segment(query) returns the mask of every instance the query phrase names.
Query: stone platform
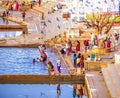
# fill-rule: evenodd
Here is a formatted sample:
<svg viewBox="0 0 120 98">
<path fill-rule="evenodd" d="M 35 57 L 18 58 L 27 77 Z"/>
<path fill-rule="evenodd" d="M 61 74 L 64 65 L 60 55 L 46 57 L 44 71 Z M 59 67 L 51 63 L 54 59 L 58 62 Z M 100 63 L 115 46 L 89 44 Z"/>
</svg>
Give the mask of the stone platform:
<svg viewBox="0 0 120 98">
<path fill-rule="evenodd" d="M 102 77 L 102 74 L 96 71 L 92 72 L 87 72 L 85 78 L 86 83 L 88 91 L 89 97 L 90 98 L 110 98 L 110 96 L 108 94 L 107 90 L 105 86 L 105 84 Z"/>
</svg>

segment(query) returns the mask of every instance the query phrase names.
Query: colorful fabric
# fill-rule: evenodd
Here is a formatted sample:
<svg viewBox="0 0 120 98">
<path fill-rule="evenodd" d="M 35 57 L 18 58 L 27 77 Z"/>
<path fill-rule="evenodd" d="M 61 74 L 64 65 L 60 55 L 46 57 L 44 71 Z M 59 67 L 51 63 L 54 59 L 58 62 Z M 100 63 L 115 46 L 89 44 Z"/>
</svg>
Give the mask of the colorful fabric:
<svg viewBox="0 0 120 98">
<path fill-rule="evenodd" d="M 47 66 L 48 69 L 51 69 L 51 67 L 49 63 Z"/>
</svg>

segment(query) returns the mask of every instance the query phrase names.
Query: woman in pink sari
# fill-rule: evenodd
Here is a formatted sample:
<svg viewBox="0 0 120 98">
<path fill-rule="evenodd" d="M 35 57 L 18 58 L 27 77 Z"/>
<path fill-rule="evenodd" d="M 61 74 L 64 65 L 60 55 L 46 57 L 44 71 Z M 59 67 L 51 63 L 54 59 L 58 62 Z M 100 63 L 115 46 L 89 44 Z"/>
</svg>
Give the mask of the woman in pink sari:
<svg viewBox="0 0 120 98">
<path fill-rule="evenodd" d="M 19 8 L 19 4 L 16 0 L 15 5 L 16 5 L 15 9 L 17 12 Z"/>
</svg>

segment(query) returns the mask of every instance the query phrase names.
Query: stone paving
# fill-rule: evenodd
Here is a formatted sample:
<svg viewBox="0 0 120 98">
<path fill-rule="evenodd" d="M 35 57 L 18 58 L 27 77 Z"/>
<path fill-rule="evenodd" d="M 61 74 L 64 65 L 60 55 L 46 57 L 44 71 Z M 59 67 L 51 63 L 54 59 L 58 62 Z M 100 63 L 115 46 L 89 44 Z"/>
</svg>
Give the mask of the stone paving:
<svg viewBox="0 0 120 98">
<path fill-rule="evenodd" d="M 10 20 L 12 20 L 20 23 L 21 22 L 25 24 L 27 24 L 28 28 L 28 32 L 32 34 L 32 33 L 36 33 L 36 37 L 35 34 L 33 35 L 35 38 L 36 40 L 37 38 L 42 40 L 38 40 L 39 43 L 43 43 L 43 40 L 47 40 L 52 38 L 58 35 L 59 34 L 64 33 L 65 30 L 66 32 L 67 28 L 70 28 L 70 25 L 69 24 L 73 24 L 69 22 L 71 21 L 69 20 L 63 25 L 64 20 L 62 19 L 62 15 L 61 10 L 57 11 L 53 12 L 55 13 L 48 14 L 49 9 L 46 9 L 45 16 L 45 20 L 44 20 L 47 26 L 48 27 L 43 27 L 42 21 L 41 18 L 41 10 L 44 11 L 43 9 L 45 9 L 43 8 L 49 5 L 50 7 L 56 4 L 54 3 L 53 3 L 50 5 L 49 3 L 45 3 L 47 4 L 40 6 L 42 7 L 38 7 L 38 5 L 34 6 L 33 9 L 28 9 L 30 10 L 26 11 L 26 16 L 25 21 L 22 21 L 22 17 L 21 13 L 23 12 L 17 11 L 10 11 Z M 35 41 L 32 41 L 35 39 L 31 40 L 31 43 L 35 43 Z M 28 38 L 26 34 L 26 41 L 27 39 L 29 40 L 29 36 Z M 6 9 L 4 9 L 4 8 L 0 10 L 2 11 Z M 16 38 L 19 40 L 22 38 Z M 59 18 L 59 20 L 55 20 L 58 18 Z M 28 44 L 30 44 L 30 43 L 28 40 Z M 68 23 L 68 24 L 67 26 L 66 23 Z M 15 43 L 16 45 L 17 40 Z M 50 19 L 51 23 L 49 21 Z M 43 33 L 40 32 L 44 31 L 43 32 Z M 51 28 L 52 25 L 52 30 Z M 39 33 L 39 38 L 38 36 Z M 12 43 L 13 45 L 13 40 Z M 18 44 L 20 44 L 19 42 Z M 30 34 L 29 35 L 30 37 Z M 27 44 L 27 41 L 26 42 Z"/>
<path fill-rule="evenodd" d="M 89 89 L 89 94 L 90 98 L 110 98 L 110 97 L 105 86 L 105 84 L 102 77 L 102 74 L 97 71 L 93 71 L 95 72 L 87 72 L 85 78 L 87 85 L 88 91 Z"/>
</svg>

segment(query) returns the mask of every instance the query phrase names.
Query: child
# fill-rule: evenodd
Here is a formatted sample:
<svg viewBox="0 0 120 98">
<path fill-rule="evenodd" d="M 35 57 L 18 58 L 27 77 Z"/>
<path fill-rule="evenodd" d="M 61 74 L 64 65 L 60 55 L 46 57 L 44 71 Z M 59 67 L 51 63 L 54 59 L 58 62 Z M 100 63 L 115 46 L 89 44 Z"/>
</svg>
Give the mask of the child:
<svg viewBox="0 0 120 98">
<path fill-rule="evenodd" d="M 33 58 L 33 63 L 36 62 L 35 58 L 34 60 Z"/>
</svg>

